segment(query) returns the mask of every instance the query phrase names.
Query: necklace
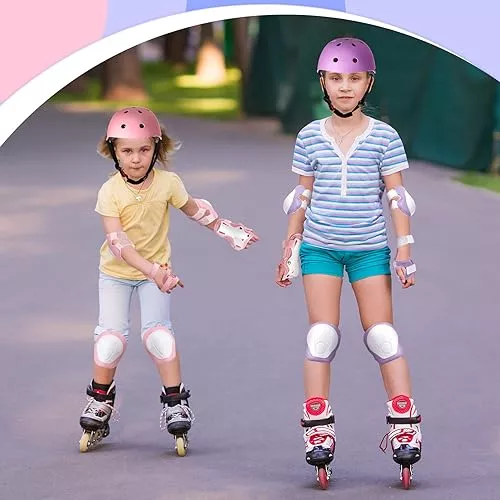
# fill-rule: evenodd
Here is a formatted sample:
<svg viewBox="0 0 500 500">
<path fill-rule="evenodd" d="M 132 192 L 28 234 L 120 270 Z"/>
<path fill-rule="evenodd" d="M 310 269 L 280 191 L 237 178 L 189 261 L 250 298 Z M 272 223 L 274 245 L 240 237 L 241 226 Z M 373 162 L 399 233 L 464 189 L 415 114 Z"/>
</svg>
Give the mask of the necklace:
<svg viewBox="0 0 500 500">
<path fill-rule="evenodd" d="M 338 142 L 340 144 L 342 144 L 345 138 L 353 131 L 355 127 L 350 128 L 347 132 L 342 135 L 337 132 Z"/>
<path fill-rule="evenodd" d="M 126 180 L 124 179 L 123 178 L 126 187 L 134 196 L 135 200 L 140 202 L 143 198 L 141 195 L 141 191 L 143 187 L 146 180 L 146 179 L 142 182 L 140 187 L 138 191 L 136 191 L 129 187 L 129 186 Z"/>
</svg>

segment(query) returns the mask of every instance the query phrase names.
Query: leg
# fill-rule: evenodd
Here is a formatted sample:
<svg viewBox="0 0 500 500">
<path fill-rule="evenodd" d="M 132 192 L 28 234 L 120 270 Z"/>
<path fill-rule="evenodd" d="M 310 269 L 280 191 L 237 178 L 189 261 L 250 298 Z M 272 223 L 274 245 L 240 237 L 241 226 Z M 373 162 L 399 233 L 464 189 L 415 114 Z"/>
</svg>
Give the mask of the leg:
<svg viewBox="0 0 500 500">
<path fill-rule="evenodd" d="M 115 384 L 113 380 L 117 366 L 125 350 L 129 327 L 129 311 L 133 286 L 125 280 L 120 280 L 101 273 L 99 277 L 99 323 L 95 330 L 94 337 L 94 356 L 93 379 L 87 388 L 87 395 L 89 400 L 80 417 L 80 425 L 87 431 L 98 431 L 104 429 L 104 438 L 109 430 L 108 423 L 113 410 L 115 398 Z M 82 437 L 81 450 L 86 451 L 89 443 Z"/>
<path fill-rule="evenodd" d="M 129 315 L 133 286 L 125 280 L 114 278 L 101 273 L 99 279 L 99 323 L 94 332 L 94 360 L 93 379 L 97 384 L 106 385 L 111 384 L 115 374 L 117 366 L 124 352 L 129 331 Z"/>
<path fill-rule="evenodd" d="M 156 366 L 164 386 L 178 386 L 181 382 L 181 376 L 179 354 L 175 341 L 170 315 L 170 308 L 171 294 L 167 294 L 160 291 L 155 283 L 148 281 L 142 281 L 138 288 L 141 316 L 141 337 L 146 350 L 153 360 Z"/>
<path fill-rule="evenodd" d="M 352 266 L 348 266 L 348 271 L 359 308 L 360 318 L 365 334 L 365 342 L 368 349 L 379 363 L 382 376 L 389 401 L 386 403 L 388 411 L 387 421 L 390 425 L 390 430 L 386 435 L 393 449 L 393 459 L 403 467 L 410 467 L 421 458 L 421 441 L 420 418 L 411 395 L 411 388 L 409 370 L 400 345 L 398 335 L 393 326 L 393 317 L 390 270 L 388 260 L 388 251 L 360 253 L 352 262 Z"/>
<path fill-rule="evenodd" d="M 321 323 L 338 327 L 340 319 L 340 302 L 342 279 L 336 276 L 313 274 L 304 276 L 304 287 L 310 325 L 319 324 Z M 315 396 L 322 397 L 328 399 L 330 387 L 331 367 L 330 363 L 328 359 L 322 362 L 310 359 L 312 356 L 308 355 L 304 363 L 304 379 L 305 395 L 306 399 Z"/>
<path fill-rule="evenodd" d="M 170 318 L 170 305 L 171 295 L 161 292 L 154 282 L 144 281 L 138 286 L 141 314 L 141 337 L 146 350 L 151 357 L 157 368 L 163 385 L 163 389 L 160 398 L 163 407 L 161 419 L 161 428 L 166 427 L 168 432 L 176 436 L 176 445 L 179 455 L 184 455 L 187 444 L 186 433 L 190 429 L 194 416 L 189 406 L 188 401 L 190 394 L 182 382 L 179 355 L 177 348 Z"/>
<path fill-rule="evenodd" d="M 304 381 L 306 401 L 303 406 L 303 418 L 301 422 L 304 432 L 306 461 L 316 467 L 318 478 L 324 487 L 330 476 L 330 463 L 333 459 L 335 447 L 334 415 L 329 400 L 331 364 L 340 343 L 340 332 L 338 327 L 340 318 L 339 310 L 343 271 L 343 265 L 335 258 L 335 254 L 328 250 L 302 244 L 300 253 L 304 286 L 310 326 L 307 336 L 307 350 L 304 365 Z"/>
<path fill-rule="evenodd" d="M 371 327 L 380 324 L 393 325 L 392 295 L 391 292 L 391 280 L 390 276 L 380 275 L 362 279 L 351 284 L 358 304 L 361 323 L 365 332 L 369 331 Z M 402 353 L 400 347 L 397 353 L 397 347 L 394 346 L 395 351 L 392 356 L 394 359 L 388 361 L 381 360 L 380 365 L 380 369 L 388 399 L 391 399 L 400 394 L 405 394 L 411 397 L 411 389 L 410 376 L 407 362 Z M 398 342 L 396 337 L 393 338 Z"/>
</svg>

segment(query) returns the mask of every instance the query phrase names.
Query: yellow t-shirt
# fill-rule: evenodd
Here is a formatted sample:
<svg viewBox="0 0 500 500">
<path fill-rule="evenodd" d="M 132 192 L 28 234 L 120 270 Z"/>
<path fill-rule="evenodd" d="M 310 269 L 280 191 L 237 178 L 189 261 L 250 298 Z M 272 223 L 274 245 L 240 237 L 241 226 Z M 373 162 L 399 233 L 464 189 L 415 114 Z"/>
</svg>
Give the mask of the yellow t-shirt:
<svg viewBox="0 0 500 500">
<path fill-rule="evenodd" d="M 183 183 L 177 174 L 155 168 L 153 181 L 148 188 L 140 191 L 127 184 L 120 174 L 116 174 L 103 184 L 99 191 L 95 211 L 101 215 L 120 218 L 122 227 L 140 255 L 151 262 L 166 263 L 170 265 L 171 249 L 170 243 L 167 237 L 169 226 L 169 204 L 180 209 L 188 200 L 188 194 Z M 106 240 L 100 248 L 100 263 L 99 268 L 103 273 L 119 278 L 135 280 L 145 279 L 144 274 L 113 255 Z"/>
</svg>

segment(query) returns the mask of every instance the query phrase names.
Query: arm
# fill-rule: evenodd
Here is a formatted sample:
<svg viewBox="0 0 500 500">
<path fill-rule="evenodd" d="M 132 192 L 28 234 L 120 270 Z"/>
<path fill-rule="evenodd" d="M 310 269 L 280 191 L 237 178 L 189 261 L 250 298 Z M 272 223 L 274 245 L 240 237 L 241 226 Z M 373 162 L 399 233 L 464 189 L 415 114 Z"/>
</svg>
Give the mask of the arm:
<svg viewBox="0 0 500 500">
<path fill-rule="evenodd" d="M 183 287 L 182 282 L 165 266 L 161 266 L 157 263 L 150 262 L 139 254 L 123 230 L 119 217 L 101 216 L 104 230 L 111 251 L 115 256 L 141 272 L 152 281 L 164 292 L 168 293 L 178 285 Z"/>
<path fill-rule="evenodd" d="M 398 203 L 397 198 L 403 196 L 409 196 L 406 191 L 401 189 L 403 186 L 403 180 L 401 171 L 395 173 L 384 176 L 384 181 L 389 200 L 389 206 L 394 228 L 398 243 L 396 259 L 396 263 L 406 263 L 414 264 L 411 258 L 411 249 L 410 244 L 414 242 L 411 234 L 410 217 L 414 211 L 414 203 L 411 197 L 412 204 L 412 210 L 408 211 L 403 204 L 403 209 L 400 208 L 402 202 Z M 396 271 L 402 282 L 404 287 L 406 288 L 414 284 L 414 273 L 409 272 L 407 277 L 403 270 L 396 264 Z"/>
<path fill-rule="evenodd" d="M 398 209 L 391 209 L 391 215 L 396 235 L 399 238 L 404 236 L 411 235 L 410 221 L 410 217 Z M 402 172 L 396 172 L 398 173 L 391 174 L 384 177 L 384 181 L 387 193 L 399 186 L 403 186 Z M 401 255 L 406 258 L 401 260 L 409 260 L 411 252 L 409 243 L 398 247 L 398 255 L 401 251 Z M 389 202 L 389 207 L 391 203 Z"/>
<path fill-rule="evenodd" d="M 284 287 L 291 285 L 291 279 L 299 275 L 300 263 L 299 254 L 304 226 L 306 210 L 309 203 L 311 194 L 313 189 L 314 176 L 308 175 L 299 175 L 299 184 L 285 199 L 283 208 L 285 212 L 289 217 L 286 238 L 283 244 L 283 254 L 276 273 L 276 282 L 279 286 Z M 310 192 L 297 195 L 297 187 L 300 190 L 299 186 Z"/>
<path fill-rule="evenodd" d="M 210 229 L 223 238 L 236 250 L 242 250 L 247 248 L 259 239 L 253 230 L 241 224 L 236 224 L 227 219 L 221 218 L 219 216 L 211 204 L 207 201 L 203 199 L 195 199 L 189 196 L 187 202 L 182 206 L 179 209 L 191 219 L 197 222 L 201 225 Z"/>
<path fill-rule="evenodd" d="M 302 234 L 305 220 L 305 216 L 306 210 L 300 207 L 299 209 L 290 215 L 289 214 L 289 219 L 286 238 L 289 239 L 292 235 L 297 234 Z M 309 176 L 299 175 L 299 186 L 303 186 L 308 191 L 312 192 L 314 180 L 314 176 Z M 301 195 L 300 197 L 301 201 L 309 201 L 305 197 Z"/>
<path fill-rule="evenodd" d="M 190 195 L 185 205 L 179 208 L 185 215 L 192 219 L 193 219 L 198 212 L 200 208 L 197 202 Z M 209 229 L 214 230 L 219 219 L 217 216 L 213 221 L 203 225 Z"/>
<path fill-rule="evenodd" d="M 129 265 L 142 272 L 145 276 L 149 276 L 153 268 L 153 264 L 139 254 L 136 250 L 132 243 L 128 238 L 123 231 L 119 217 L 112 217 L 102 216 L 103 227 L 111 250 L 115 256 L 124 260 Z"/>
</svg>

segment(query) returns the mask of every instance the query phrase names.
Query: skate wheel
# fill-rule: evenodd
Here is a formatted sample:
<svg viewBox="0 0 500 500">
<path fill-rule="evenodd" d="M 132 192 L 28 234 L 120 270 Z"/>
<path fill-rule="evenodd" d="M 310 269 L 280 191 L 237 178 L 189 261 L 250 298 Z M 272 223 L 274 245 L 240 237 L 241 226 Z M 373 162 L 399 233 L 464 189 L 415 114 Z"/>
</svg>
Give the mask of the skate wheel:
<svg viewBox="0 0 500 500">
<path fill-rule="evenodd" d="M 180 436 L 176 437 L 176 451 L 178 456 L 183 457 L 186 455 L 186 444 L 183 436 Z"/>
<path fill-rule="evenodd" d="M 89 448 L 91 439 L 91 433 L 89 432 L 84 432 L 79 442 L 79 448 L 81 453 L 87 452 Z"/>
<path fill-rule="evenodd" d="M 329 483 L 327 472 L 325 468 L 326 467 L 318 467 L 317 474 L 318 481 L 321 488 L 321 489 L 325 490 L 328 489 Z"/>
<path fill-rule="evenodd" d="M 411 482 L 411 472 L 409 467 L 403 467 L 401 473 L 401 477 L 402 485 L 404 489 L 409 489 Z"/>
</svg>

